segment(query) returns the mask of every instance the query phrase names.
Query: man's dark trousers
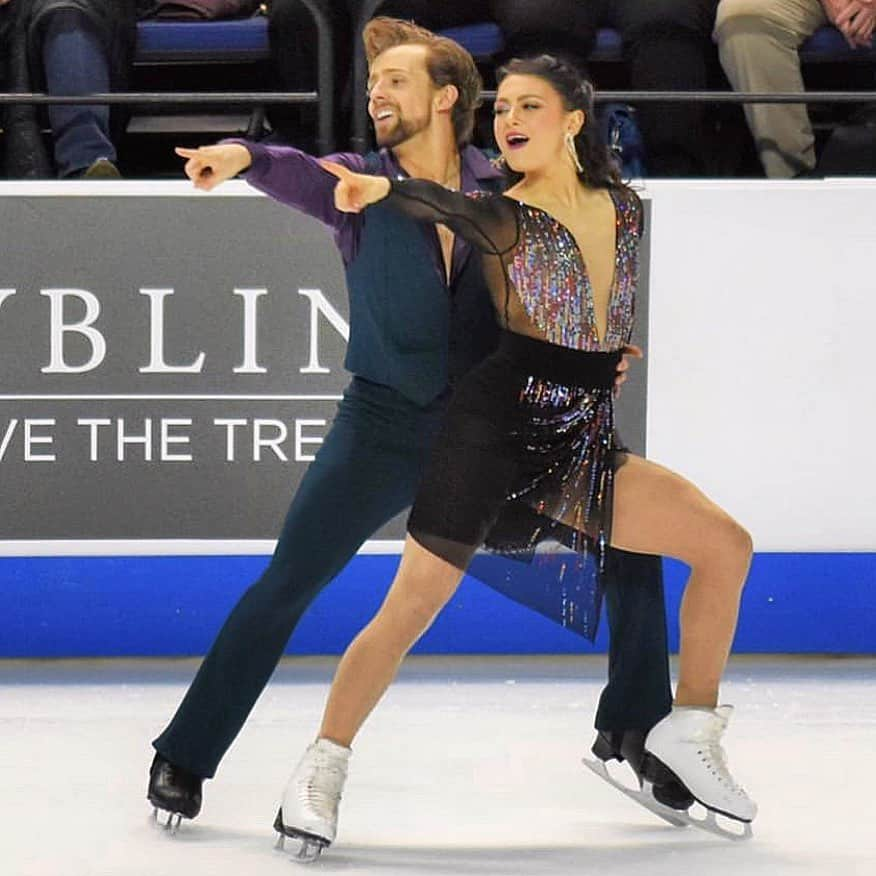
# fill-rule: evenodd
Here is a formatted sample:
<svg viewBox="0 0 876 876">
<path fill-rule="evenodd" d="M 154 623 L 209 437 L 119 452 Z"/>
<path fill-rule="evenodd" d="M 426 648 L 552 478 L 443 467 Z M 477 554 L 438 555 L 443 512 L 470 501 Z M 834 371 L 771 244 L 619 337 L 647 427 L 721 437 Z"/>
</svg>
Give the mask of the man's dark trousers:
<svg viewBox="0 0 876 876">
<path fill-rule="evenodd" d="M 324 586 L 349 562 L 363 542 L 385 523 L 412 503 L 445 407 L 443 398 L 422 409 L 391 388 L 355 378 L 347 389 L 329 433 L 296 492 L 270 564 L 232 610 L 169 726 L 152 744 L 169 761 L 207 779 L 212 777 L 274 670 L 299 619 Z M 648 729 L 670 710 L 670 696 L 660 559 L 617 553 L 614 562 L 633 563 L 641 578 L 623 593 L 606 592 L 608 616 L 613 629 L 608 686 L 602 694 L 596 724 L 599 729 Z"/>
</svg>

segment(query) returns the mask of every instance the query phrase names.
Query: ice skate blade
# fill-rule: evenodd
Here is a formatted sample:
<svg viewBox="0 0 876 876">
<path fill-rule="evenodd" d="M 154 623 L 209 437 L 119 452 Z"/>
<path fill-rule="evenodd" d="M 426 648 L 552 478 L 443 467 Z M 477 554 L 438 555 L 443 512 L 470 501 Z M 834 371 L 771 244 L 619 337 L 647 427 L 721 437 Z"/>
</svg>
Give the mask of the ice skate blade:
<svg viewBox="0 0 876 876">
<path fill-rule="evenodd" d="M 637 790 L 628 786 L 614 778 L 608 771 L 604 762 L 598 759 L 582 758 L 582 763 L 595 774 L 635 802 L 647 809 L 674 827 L 685 827 L 691 823 L 689 817 L 683 812 L 664 805 L 655 799 L 650 789 L 650 783 L 644 783 L 642 789 Z"/>
<path fill-rule="evenodd" d="M 753 835 L 752 824 L 714 810 L 697 801 L 697 803 L 705 809 L 706 814 L 701 817 L 689 812 L 678 814 L 684 818 L 686 824 L 725 839 L 733 841 L 744 841 L 752 839 Z M 719 814 L 738 829 L 732 829 L 718 821 Z"/>
<path fill-rule="evenodd" d="M 278 835 L 274 849 L 281 852 L 286 852 L 285 842 L 287 838 L 294 840 L 298 845 L 296 853 L 290 855 L 290 859 L 296 863 L 309 864 L 316 862 L 322 853 L 331 844 L 325 839 L 284 825 L 282 819 L 282 809 L 280 809 L 275 819 L 274 828 Z"/>
<path fill-rule="evenodd" d="M 712 807 L 694 795 L 694 799 L 707 813 L 702 817 L 693 814 L 689 811 L 677 814 L 684 819 L 686 824 L 696 827 L 717 836 L 734 841 L 747 840 L 753 837 L 751 821 L 747 821 L 728 812 Z M 646 753 L 677 779 L 681 781 L 680 777 L 650 751 Z M 739 829 L 732 830 L 720 823 L 717 819 L 718 815 Z M 649 790 L 651 783 L 646 780 L 643 785 Z"/>
<path fill-rule="evenodd" d="M 159 809 L 154 806 L 151 818 L 153 825 L 161 830 L 171 836 L 175 836 L 179 829 L 182 817 L 180 813 L 167 812 L 167 818 L 166 822 L 162 823 L 159 817 Z"/>
</svg>

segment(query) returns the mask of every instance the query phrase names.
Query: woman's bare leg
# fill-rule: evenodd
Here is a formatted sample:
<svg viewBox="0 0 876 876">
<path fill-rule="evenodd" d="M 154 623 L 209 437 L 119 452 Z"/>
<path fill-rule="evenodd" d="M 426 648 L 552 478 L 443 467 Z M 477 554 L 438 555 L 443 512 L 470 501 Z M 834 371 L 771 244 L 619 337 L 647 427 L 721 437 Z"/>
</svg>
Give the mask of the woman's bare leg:
<svg viewBox="0 0 876 876">
<path fill-rule="evenodd" d="M 752 541 L 747 531 L 696 487 L 679 475 L 653 462 L 629 455 L 626 463 L 616 472 L 612 534 L 612 545 L 627 551 L 671 556 L 688 564 L 692 570 L 683 597 L 680 614 L 681 639 L 679 680 L 676 693 L 676 704 L 714 707 L 717 703 L 719 683 L 727 660 L 736 626 L 740 597 L 752 556 Z"/>
<path fill-rule="evenodd" d="M 405 655 L 431 624 L 437 614 L 453 595 L 462 577 L 461 571 L 430 552 L 408 535 L 399 567 L 392 585 L 378 613 L 353 641 L 342 657 L 332 684 L 319 735 L 348 748 L 361 726 L 392 681 Z"/>
<path fill-rule="evenodd" d="M 714 706 L 735 629 L 740 597 L 752 551 L 750 535 L 737 523 L 684 478 L 652 462 L 631 455 L 616 474 L 612 545 L 627 551 L 673 556 L 690 565 L 692 572 L 682 601 L 680 676 L 675 700 L 678 705 Z M 349 646 L 340 663 L 333 682 L 319 735 L 347 747 L 392 681 L 404 657 L 454 593 L 462 576 L 460 570 L 434 555 L 408 536 L 397 575 L 378 613 Z"/>
</svg>

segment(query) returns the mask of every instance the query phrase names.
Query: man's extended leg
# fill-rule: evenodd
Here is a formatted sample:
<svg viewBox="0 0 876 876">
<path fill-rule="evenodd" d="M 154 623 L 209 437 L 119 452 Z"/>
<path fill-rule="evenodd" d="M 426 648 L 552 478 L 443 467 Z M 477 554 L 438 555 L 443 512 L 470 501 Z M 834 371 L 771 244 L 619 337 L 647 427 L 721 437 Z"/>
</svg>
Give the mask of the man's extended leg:
<svg viewBox="0 0 876 876">
<path fill-rule="evenodd" d="M 661 558 L 615 550 L 611 555 L 613 574 L 607 575 L 605 602 L 610 631 L 609 662 L 609 680 L 601 695 L 595 722 L 597 730 L 613 731 L 635 729 L 647 731 L 671 710 L 672 698 L 669 670 L 666 618 Z"/>
<path fill-rule="evenodd" d="M 610 631 L 608 682 L 601 695 L 595 722 L 598 734 L 591 751 L 601 761 L 626 760 L 640 778 L 647 778 L 653 782 L 653 794 L 658 802 L 672 809 L 687 809 L 694 801 L 686 787 L 665 771 L 653 771 L 645 777 L 644 742 L 650 729 L 670 713 L 672 702 L 668 655 L 666 617 L 661 558 L 613 550 L 609 555 L 609 573 L 606 577 L 605 602 Z"/>
<path fill-rule="evenodd" d="M 200 778 L 212 777 L 221 759 L 239 731 L 281 657 L 294 626 L 320 590 L 345 565 L 368 535 L 411 503 L 429 442 L 432 423 L 440 412 L 421 413 L 391 390 L 355 381 L 342 402 L 334 424 L 296 493 L 272 560 L 258 581 L 248 589 L 228 618 L 169 726 L 153 743 L 161 757 Z"/>
</svg>

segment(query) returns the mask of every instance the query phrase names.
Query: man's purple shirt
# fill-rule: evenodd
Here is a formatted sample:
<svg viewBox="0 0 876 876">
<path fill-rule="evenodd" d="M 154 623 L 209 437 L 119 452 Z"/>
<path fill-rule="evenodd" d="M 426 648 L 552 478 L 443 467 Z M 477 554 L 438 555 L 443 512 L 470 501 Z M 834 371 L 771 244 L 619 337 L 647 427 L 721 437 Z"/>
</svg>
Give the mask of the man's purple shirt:
<svg viewBox="0 0 876 876">
<path fill-rule="evenodd" d="M 334 207 L 334 189 L 338 179 L 319 165 L 317 158 L 290 146 L 268 145 L 241 140 L 232 140 L 248 148 L 252 157 L 252 163 L 243 176 L 248 183 L 278 201 L 316 218 L 331 229 L 345 265 L 355 260 L 367 213 L 343 213 Z M 461 152 L 461 188 L 466 192 L 482 190 L 481 181 L 500 179 L 505 175 L 492 164 L 480 150 L 468 145 Z M 379 174 L 392 179 L 408 177 L 390 150 L 385 148 L 378 153 Z M 365 157 L 354 153 L 335 153 L 325 157 L 355 172 L 368 172 Z M 444 281 L 443 258 L 434 226 L 423 226 L 431 241 L 430 252 L 433 256 L 434 266 Z M 454 241 L 451 286 L 460 267 L 464 262 L 470 245 L 457 235 Z"/>
</svg>

